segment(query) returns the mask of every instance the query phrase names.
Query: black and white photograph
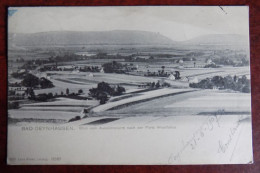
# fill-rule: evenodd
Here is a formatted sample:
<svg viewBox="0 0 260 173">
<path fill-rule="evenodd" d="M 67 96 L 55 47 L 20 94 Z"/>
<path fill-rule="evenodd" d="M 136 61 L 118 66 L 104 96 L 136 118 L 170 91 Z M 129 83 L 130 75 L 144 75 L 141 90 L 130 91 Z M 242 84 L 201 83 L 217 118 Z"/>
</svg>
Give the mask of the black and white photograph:
<svg viewBox="0 0 260 173">
<path fill-rule="evenodd" d="M 253 164 L 251 110 L 250 54 L 249 45 L 249 6 L 101 6 L 97 7 L 8 7 L 8 24 L 8 140 L 7 163 L 13 165 L 76 164 L 99 165 L 103 164 L 114 165 L 175 165 L 208 164 Z"/>
</svg>

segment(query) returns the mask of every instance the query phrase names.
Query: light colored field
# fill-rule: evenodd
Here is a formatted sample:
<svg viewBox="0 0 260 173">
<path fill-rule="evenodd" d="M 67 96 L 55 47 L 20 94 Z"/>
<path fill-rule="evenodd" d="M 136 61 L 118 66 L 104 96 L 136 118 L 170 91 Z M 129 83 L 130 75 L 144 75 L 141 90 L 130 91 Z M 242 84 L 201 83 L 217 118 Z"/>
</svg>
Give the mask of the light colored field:
<svg viewBox="0 0 260 173">
<path fill-rule="evenodd" d="M 87 108 L 98 105 L 100 103 L 96 100 L 78 100 L 66 98 L 58 98 L 56 101 L 27 104 L 20 105 L 21 107 L 20 109 L 14 110 L 9 110 L 9 116 L 12 118 L 21 119 L 25 118 L 40 119 L 57 119 L 68 120 L 76 116 L 83 116 L 83 114 L 79 113 L 85 108 Z"/>
<path fill-rule="evenodd" d="M 197 115 L 201 113 L 211 112 L 213 114 L 223 110 L 226 112 L 241 113 L 250 114 L 251 110 L 250 94 L 238 93 L 232 93 L 225 91 L 204 90 L 200 90 L 194 92 L 184 93 L 152 100 L 128 106 L 121 109 L 115 110 L 106 111 L 98 113 L 99 116 L 109 116 L 128 117 L 135 116 L 133 117 L 144 116 L 176 116 Z M 221 99 L 222 95 L 224 99 L 222 101 Z M 229 99 L 224 100 L 227 96 Z M 216 98 L 216 100 L 213 99 Z"/>
<path fill-rule="evenodd" d="M 100 112 L 105 111 L 112 108 L 119 106 L 136 102 L 148 99 L 150 99 L 154 98 L 171 94 L 174 94 L 182 92 L 186 92 L 194 90 L 195 89 L 180 89 L 162 88 L 164 89 L 160 89 L 146 92 L 142 93 L 139 95 L 132 97 L 117 101 L 113 102 L 109 102 L 103 105 L 98 106 L 92 109 L 93 112 Z"/>
<path fill-rule="evenodd" d="M 64 98 L 60 97 L 62 98 L 57 98 L 55 101 L 47 102 L 36 103 L 23 105 L 24 106 L 53 106 L 57 105 L 68 106 L 92 106 L 97 104 L 99 102 L 95 100 L 79 100 L 67 98 Z"/>
<path fill-rule="evenodd" d="M 204 79 L 208 77 L 212 77 L 218 75 L 223 76 L 232 75 L 236 75 L 238 76 L 243 75 L 250 74 L 250 68 L 248 67 L 223 67 L 219 68 L 188 68 L 182 69 L 180 70 L 181 76 L 191 77 L 195 77 L 195 76 L 199 78 L 200 79 Z"/>
<path fill-rule="evenodd" d="M 207 108 L 207 107 L 211 108 L 222 109 L 226 110 L 227 109 L 239 110 L 242 108 L 248 108 L 248 110 L 251 106 L 251 98 L 250 94 L 242 93 L 221 93 L 215 92 L 208 95 L 204 96 L 203 95 L 199 97 L 186 99 L 187 100 L 172 104 L 166 105 L 165 108 L 180 107 L 178 108 L 193 107 L 203 107 Z"/>
<path fill-rule="evenodd" d="M 29 118 L 38 119 L 57 119 L 68 120 L 76 116 L 82 115 L 78 112 L 74 112 L 62 111 L 55 111 L 47 110 L 43 111 L 39 110 L 10 110 L 8 111 L 9 117 L 19 119 Z"/>
</svg>

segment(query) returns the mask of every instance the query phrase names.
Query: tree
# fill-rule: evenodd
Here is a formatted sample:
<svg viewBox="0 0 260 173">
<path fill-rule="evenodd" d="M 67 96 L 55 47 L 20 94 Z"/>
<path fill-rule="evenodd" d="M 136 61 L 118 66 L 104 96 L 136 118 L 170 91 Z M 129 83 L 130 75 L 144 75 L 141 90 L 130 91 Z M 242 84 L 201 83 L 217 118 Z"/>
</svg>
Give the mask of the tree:
<svg viewBox="0 0 260 173">
<path fill-rule="evenodd" d="M 236 77 L 238 76 L 233 77 L 229 75 L 229 76 L 224 77 L 224 78 L 220 76 L 215 76 L 211 79 L 209 78 L 199 81 L 201 82 L 195 83 L 190 83 L 190 87 L 196 88 L 211 89 L 214 87 L 216 87 L 224 89 L 231 89 L 237 91 L 248 93 L 250 93 L 251 90 L 250 85 L 250 80 L 246 78 L 246 76 L 245 75 L 240 78 Z"/>
<path fill-rule="evenodd" d="M 28 94 L 28 98 L 33 100 L 34 98 L 35 100 L 35 94 L 33 88 L 27 88 L 26 93 Z"/>
<path fill-rule="evenodd" d="M 26 87 L 32 87 L 33 88 L 39 85 L 39 78 L 33 75 L 28 73 L 21 82 L 22 85 Z"/>
<path fill-rule="evenodd" d="M 41 78 L 40 79 L 39 83 L 41 87 L 42 88 L 44 89 L 45 88 L 50 88 L 54 87 L 53 83 L 49 80 L 43 77 Z"/>
<path fill-rule="evenodd" d="M 180 72 L 179 71 L 175 71 L 175 76 L 174 74 L 175 78 L 176 79 L 180 79 Z"/>
<path fill-rule="evenodd" d="M 81 90 L 80 88 L 78 91 L 78 94 L 82 94 L 83 92 L 82 88 Z"/>
<path fill-rule="evenodd" d="M 160 67 L 162 68 L 162 73 L 161 71 L 162 75 L 164 72 L 165 66 Z"/>
<path fill-rule="evenodd" d="M 118 86 L 117 87 L 117 91 L 115 91 L 119 94 L 117 95 L 120 95 L 126 91 L 124 87 Z"/>
<path fill-rule="evenodd" d="M 242 61 L 242 65 L 247 66 L 245 65 L 249 65 L 249 60 L 245 59 L 247 58 L 242 58 L 241 61 Z"/>
<path fill-rule="evenodd" d="M 155 86 L 155 82 L 152 82 L 151 87 L 154 88 Z"/>
<path fill-rule="evenodd" d="M 98 98 L 100 100 L 100 104 L 105 104 L 107 102 L 108 98 L 107 94 L 103 93 L 102 92 Z"/>
<path fill-rule="evenodd" d="M 109 94 L 111 96 L 121 95 L 124 91 L 125 93 L 125 88 L 120 86 L 118 86 L 114 88 L 111 87 L 108 83 L 102 82 L 100 83 L 98 83 L 97 88 L 93 88 L 89 90 L 89 94 L 90 96 L 99 100 L 100 100 L 100 104 L 104 104 L 108 99 Z"/>
<path fill-rule="evenodd" d="M 223 84 L 224 82 L 224 88 L 229 89 L 235 90 L 236 84 L 235 80 L 236 81 L 235 79 L 234 81 L 234 77 L 233 79 L 230 75 L 225 77 L 224 76 L 223 82 L 224 80 Z"/>
<path fill-rule="evenodd" d="M 98 83 L 97 88 L 98 90 L 108 93 L 109 95 L 113 95 L 114 93 L 114 89 L 111 87 L 110 87 L 108 83 L 102 82 L 100 83 Z"/>
<path fill-rule="evenodd" d="M 52 93 L 48 93 L 47 97 L 48 95 L 48 98 L 53 98 L 53 94 Z"/>
<path fill-rule="evenodd" d="M 18 109 L 19 107 L 19 102 L 8 102 L 8 109 Z"/>
<path fill-rule="evenodd" d="M 219 76 L 214 76 L 211 80 L 217 88 L 218 87 L 224 86 L 224 81 L 223 77 Z"/>
<path fill-rule="evenodd" d="M 69 89 L 67 87 L 66 92 L 66 94 L 69 95 Z"/>
<path fill-rule="evenodd" d="M 49 98 L 49 96 L 48 95 L 44 93 L 45 94 L 38 94 L 36 98 L 35 99 L 35 100 L 44 102 L 48 100 Z"/>
<path fill-rule="evenodd" d="M 158 80 L 155 86 L 157 87 L 155 88 L 158 88 L 160 87 L 160 84 Z"/>
<path fill-rule="evenodd" d="M 105 73 L 110 73 L 119 72 L 123 67 L 123 65 L 122 64 L 115 61 L 112 62 L 103 64 L 102 66 Z"/>
</svg>

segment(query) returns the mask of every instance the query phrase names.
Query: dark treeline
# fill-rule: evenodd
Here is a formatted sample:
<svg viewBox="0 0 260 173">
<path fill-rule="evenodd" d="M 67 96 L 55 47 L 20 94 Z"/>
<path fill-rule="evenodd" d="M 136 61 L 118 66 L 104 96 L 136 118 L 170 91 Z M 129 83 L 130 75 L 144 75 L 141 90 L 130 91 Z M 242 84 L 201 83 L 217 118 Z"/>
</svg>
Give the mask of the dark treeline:
<svg viewBox="0 0 260 173">
<path fill-rule="evenodd" d="M 198 83 L 190 83 L 190 87 L 195 88 L 211 89 L 215 88 L 222 89 L 229 89 L 246 93 L 250 93 L 251 91 L 250 84 L 250 80 L 246 78 L 246 77 L 244 74 L 243 76 L 239 78 L 236 76 L 232 77 L 230 76 L 223 77 L 219 76 L 214 76 L 213 78 L 209 78 L 202 80 Z"/>
<path fill-rule="evenodd" d="M 34 75 L 27 72 L 23 72 L 21 73 L 12 73 L 12 77 L 20 79 L 24 79 L 19 83 L 8 83 L 8 86 L 13 87 L 22 87 L 20 86 L 35 88 L 40 88 L 44 89 L 46 88 L 50 88 L 54 87 L 53 83 L 49 80 L 43 77 L 39 78 Z"/>
</svg>

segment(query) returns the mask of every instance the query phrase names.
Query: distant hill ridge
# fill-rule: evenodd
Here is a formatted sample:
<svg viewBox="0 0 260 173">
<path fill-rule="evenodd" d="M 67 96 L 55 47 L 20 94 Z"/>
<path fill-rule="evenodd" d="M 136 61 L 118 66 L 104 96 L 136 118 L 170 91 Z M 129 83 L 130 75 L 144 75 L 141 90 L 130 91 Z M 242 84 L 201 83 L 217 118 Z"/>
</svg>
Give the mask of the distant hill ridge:
<svg viewBox="0 0 260 173">
<path fill-rule="evenodd" d="M 44 32 L 28 34 L 13 34 L 9 35 L 9 41 L 18 46 L 46 45 L 63 45 L 84 44 L 114 44 L 118 45 L 123 44 L 148 45 L 169 44 L 174 44 L 174 41 L 158 33 L 143 31 L 138 31 L 116 30 L 111 31 L 90 31 L 86 32 L 80 31 L 56 31 Z"/>
<path fill-rule="evenodd" d="M 44 32 L 25 34 L 20 33 L 18 34 L 9 34 L 8 42 L 12 44 L 8 45 L 23 46 L 60 45 L 116 45 L 172 45 L 177 44 L 200 45 L 248 45 L 248 40 L 247 36 L 234 34 L 217 34 L 205 35 L 194 38 L 190 40 L 177 42 L 169 38 L 158 33 L 146 31 L 120 30 L 114 30 L 112 31 L 54 31 Z"/>
</svg>

